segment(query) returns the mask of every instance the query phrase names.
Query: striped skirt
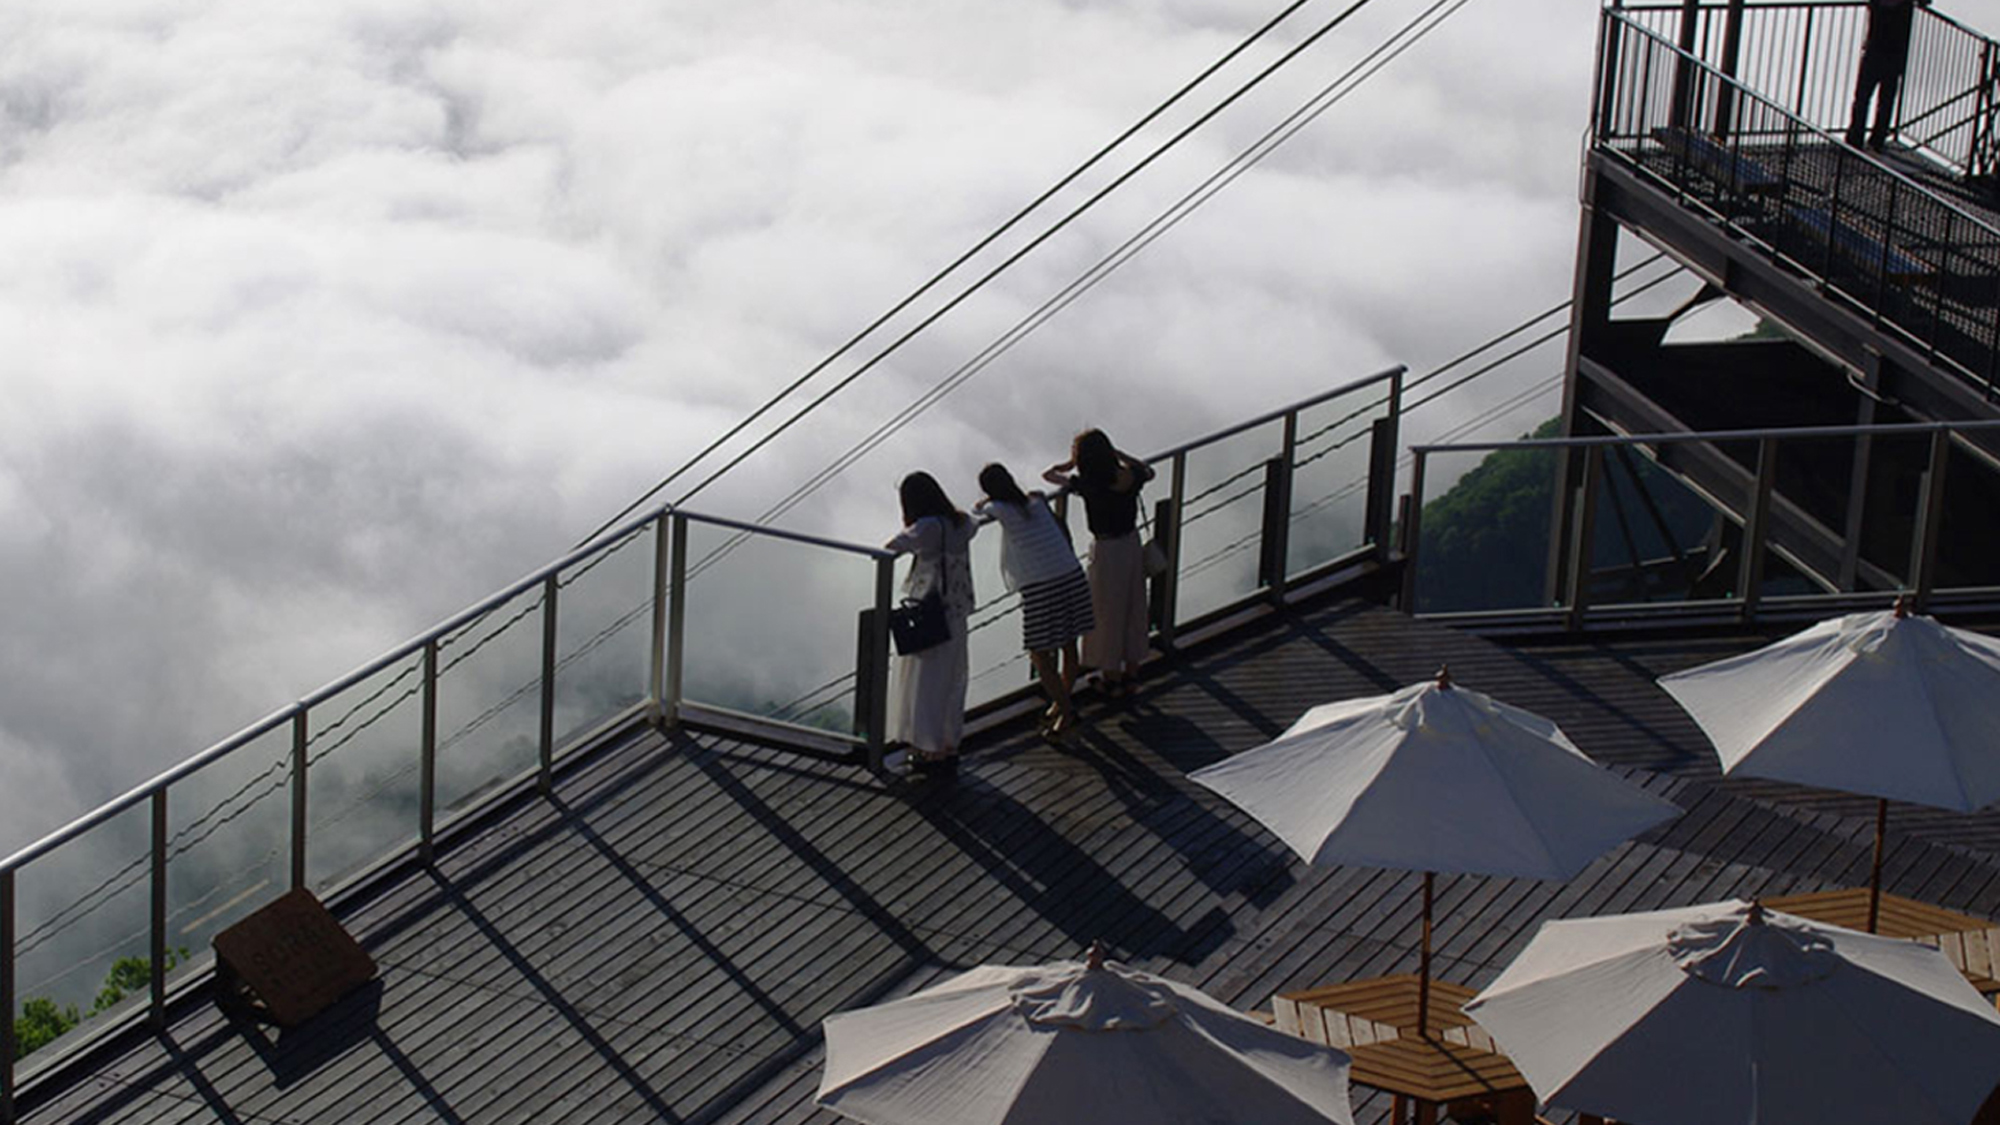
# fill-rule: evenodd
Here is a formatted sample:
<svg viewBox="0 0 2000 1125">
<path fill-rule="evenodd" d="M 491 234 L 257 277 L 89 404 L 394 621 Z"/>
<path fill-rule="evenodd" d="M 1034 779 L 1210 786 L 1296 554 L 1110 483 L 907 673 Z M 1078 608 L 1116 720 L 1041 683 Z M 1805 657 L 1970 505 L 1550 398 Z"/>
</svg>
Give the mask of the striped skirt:
<svg viewBox="0 0 2000 1125">
<path fill-rule="evenodd" d="M 1053 650 L 1090 631 L 1094 624 L 1090 587 L 1080 567 L 1061 577 L 1025 585 L 1021 590 L 1023 601 L 1023 648 L 1030 652 Z"/>
</svg>

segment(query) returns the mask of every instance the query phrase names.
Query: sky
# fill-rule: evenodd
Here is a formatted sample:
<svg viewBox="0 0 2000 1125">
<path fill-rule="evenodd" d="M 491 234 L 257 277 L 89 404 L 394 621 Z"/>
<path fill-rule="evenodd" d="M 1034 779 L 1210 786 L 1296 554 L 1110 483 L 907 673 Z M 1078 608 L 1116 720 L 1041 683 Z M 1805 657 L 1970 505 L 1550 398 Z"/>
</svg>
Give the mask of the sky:
<svg viewBox="0 0 2000 1125">
<path fill-rule="evenodd" d="M 930 0 L 537 3 L 525 0 L 9 0 L 0 14 L 0 584 L 0 853 L 34 839 L 559 555 L 1278 11 L 1264 0 Z M 1471 0 L 1430 36 L 1107 281 L 781 522 L 867 544 L 895 530 L 894 480 L 922 466 L 966 492 L 980 463 L 999 457 L 1026 471 L 1060 458 L 1076 428 L 1102 424 L 1135 453 L 1160 448 L 1397 362 L 1422 370 L 1568 297 L 1596 11 L 1587 0 Z M 865 378 L 694 501 L 704 511 L 751 517 L 1037 306 L 1424 8 L 1414 0 L 1376 1 Z M 1315 0 L 1224 77 L 1241 80 L 1340 9 Z M 1140 137 L 1144 152 L 1193 118 L 1183 110 Z M 1060 199 L 1059 214 L 1109 178 L 1097 172 Z M 1500 437 L 1528 428 L 1553 409 L 1502 421 Z"/>
</svg>

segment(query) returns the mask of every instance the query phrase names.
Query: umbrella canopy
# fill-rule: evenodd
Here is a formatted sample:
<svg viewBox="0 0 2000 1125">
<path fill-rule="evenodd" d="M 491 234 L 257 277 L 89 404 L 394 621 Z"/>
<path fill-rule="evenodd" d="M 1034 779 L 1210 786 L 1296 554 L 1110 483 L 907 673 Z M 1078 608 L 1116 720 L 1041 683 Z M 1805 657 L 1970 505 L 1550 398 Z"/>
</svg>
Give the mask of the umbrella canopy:
<svg viewBox="0 0 2000 1125">
<path fill-rule="evenodd" d="M 1659 683 L 1690 713 L 1713 741 L 1725 771 L 1970 812 L 2000 798 L 2000 706 L 2000 640 L 1940 625 L 1933 619 L 1892 610 L 1834 618 L 1754 652 L 1662 677 Z"/>
<path fill-rule="evenodd" d="M 1889 1121 L 1964 1125 L 2000 1082 L 2000 1017 L 1935 948 L 1809 922 L 1739 901 L 1647 913 L 1546 923 L 1518 958 L 1466 1009 L 1498 1042 L 1543 1101 L 1576 1111 L 1655 1125 L 1843 1121 Z"/>
<path fill-rule="evenodd" d="M 1067 962 L 1035 967 L 984 966 L 904 999 L 826 1019 L 826 1062 L 817 1102 L 870 1125 L 967 1125 L 1134 1121 L 1178 1125 L 1250 1121 L 1280 1125 L 1352 1125 L 1346 1054 L 1268 1028 L 1189 988 L 1093 957 L 1090 964 Z"/>
<path fill-rule="evenodd" d="M 1678 806 L 1638 788 L 1591 762 L 1551 721 L 1439 678 L 1392 694 L 1328 704 L 1310 710 L 1278 739 L 1189 775 L 1242 808 L 1313 864 L 1354 864 L 1424 871 L 1567 880 L 1615 844 L 1680 814 Z"/>
</svg>

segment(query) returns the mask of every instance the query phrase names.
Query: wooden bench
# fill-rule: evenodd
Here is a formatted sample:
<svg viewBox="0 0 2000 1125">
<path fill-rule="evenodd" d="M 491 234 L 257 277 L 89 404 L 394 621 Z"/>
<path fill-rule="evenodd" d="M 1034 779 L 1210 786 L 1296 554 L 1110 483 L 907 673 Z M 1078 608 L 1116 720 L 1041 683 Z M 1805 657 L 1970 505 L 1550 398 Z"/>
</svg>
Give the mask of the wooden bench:
<svg viewBox="0 0 2000 1125">
<path fill-rule="evenodd" d="M 1828 242 L 1832 248 L 1855 264 L 1871 269 L 1880 267 L 1890 282 L 1901 284 L 1929 283 L 1937 278 L 1935 267 L 1914 257 L 1844 221 L 1837 219 L 1821 208 L 1793 205 L 1786 209 L 1791 222 Z"/>
<path fill-rule="evenodd" d="M 1986 995 L 2000 994 L 2000 929 L 1995 923 L 1885 892 L 1881 895 L 1877 931 L 1880 936 L 1903 938 L 1938 948 L 1975 988 Z M 1867 921 L 1869 889 L 1862 887 L 1773 897 L 1760 900 L 1767 908 L 1828 924 L 1864 931 Z"/>
<path fill-rule="evenodd" d="M 1729 191 L 1744 195 L 1761 195 L 1780 192 L 1785 182 L 1755 159 L 1731 151 L 1710 137 L 1681 128 L 1664 126 L 1654 129 L 1655 139 L 1668 149 L 1680 155 L 1699 171 Z"/>
</svg>

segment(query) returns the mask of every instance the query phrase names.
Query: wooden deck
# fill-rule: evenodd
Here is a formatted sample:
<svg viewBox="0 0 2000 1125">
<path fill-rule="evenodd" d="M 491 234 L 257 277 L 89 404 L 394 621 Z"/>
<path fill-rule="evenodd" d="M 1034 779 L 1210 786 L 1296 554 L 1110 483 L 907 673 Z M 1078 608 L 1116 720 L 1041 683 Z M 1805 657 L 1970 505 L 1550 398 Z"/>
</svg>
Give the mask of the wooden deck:
<svg viewBox="0 0 2000 1125">
<path fill-rule="evenodd" d="M 1275 735 L 1312 703 L 1401 687 L 1449 660 L 1455 680 L 1555 718 L 1586 751 L 1685 807 L 1686 817 L 1604 857 L 1568 884 L 1460 877 L 1438 880 L 1438 977 L 1476 988 L 1490 980 L 1545 919 L 1849 886 L 1866 878 L 1874 803 L 1767 784 L 1721 784 L 1697 730 L 1650 677 L 1762 642 L 1745 638 L 1509 649 L 1361 603 L 1344 602 L 1273 620 L 1162 671 L 1128 707 L 1086 709 L 1093 724 L 1073 749 L 1050 748 L 1020 730 L 981 741 L 955 789 L 892 794 L 863 772 L 700 735 L 636 737 L 561 779 L 552 798 L 532 799 L 341 913 L 382 969 L 379 985 L 294 1034 L 232 1021 L 203 1000 L 181 1005 L 162 1035 L 134 1035 L 66 1089 L 30 1103 L 29 1122 L 836 1122 L 814 1106 L 823 1016 L 927 986 L 963 966 L 1072 957 L 1101 936 L 1121 958 L 1195 985 L 1242 1009 L 1268 1008 L 1275 993 L 1416 968 L 1419 876 L 1371 869 L 1313 870 L 1184 773 Z M 1950 816 L 1899 806 L 1891 818 L 1886 887 L 1984 919 L 2000 910 L 2000 816 Z M 1382 1121 L 1387 1097 L 1358 1100 L 1359 1120 Z"/>
</svg>

